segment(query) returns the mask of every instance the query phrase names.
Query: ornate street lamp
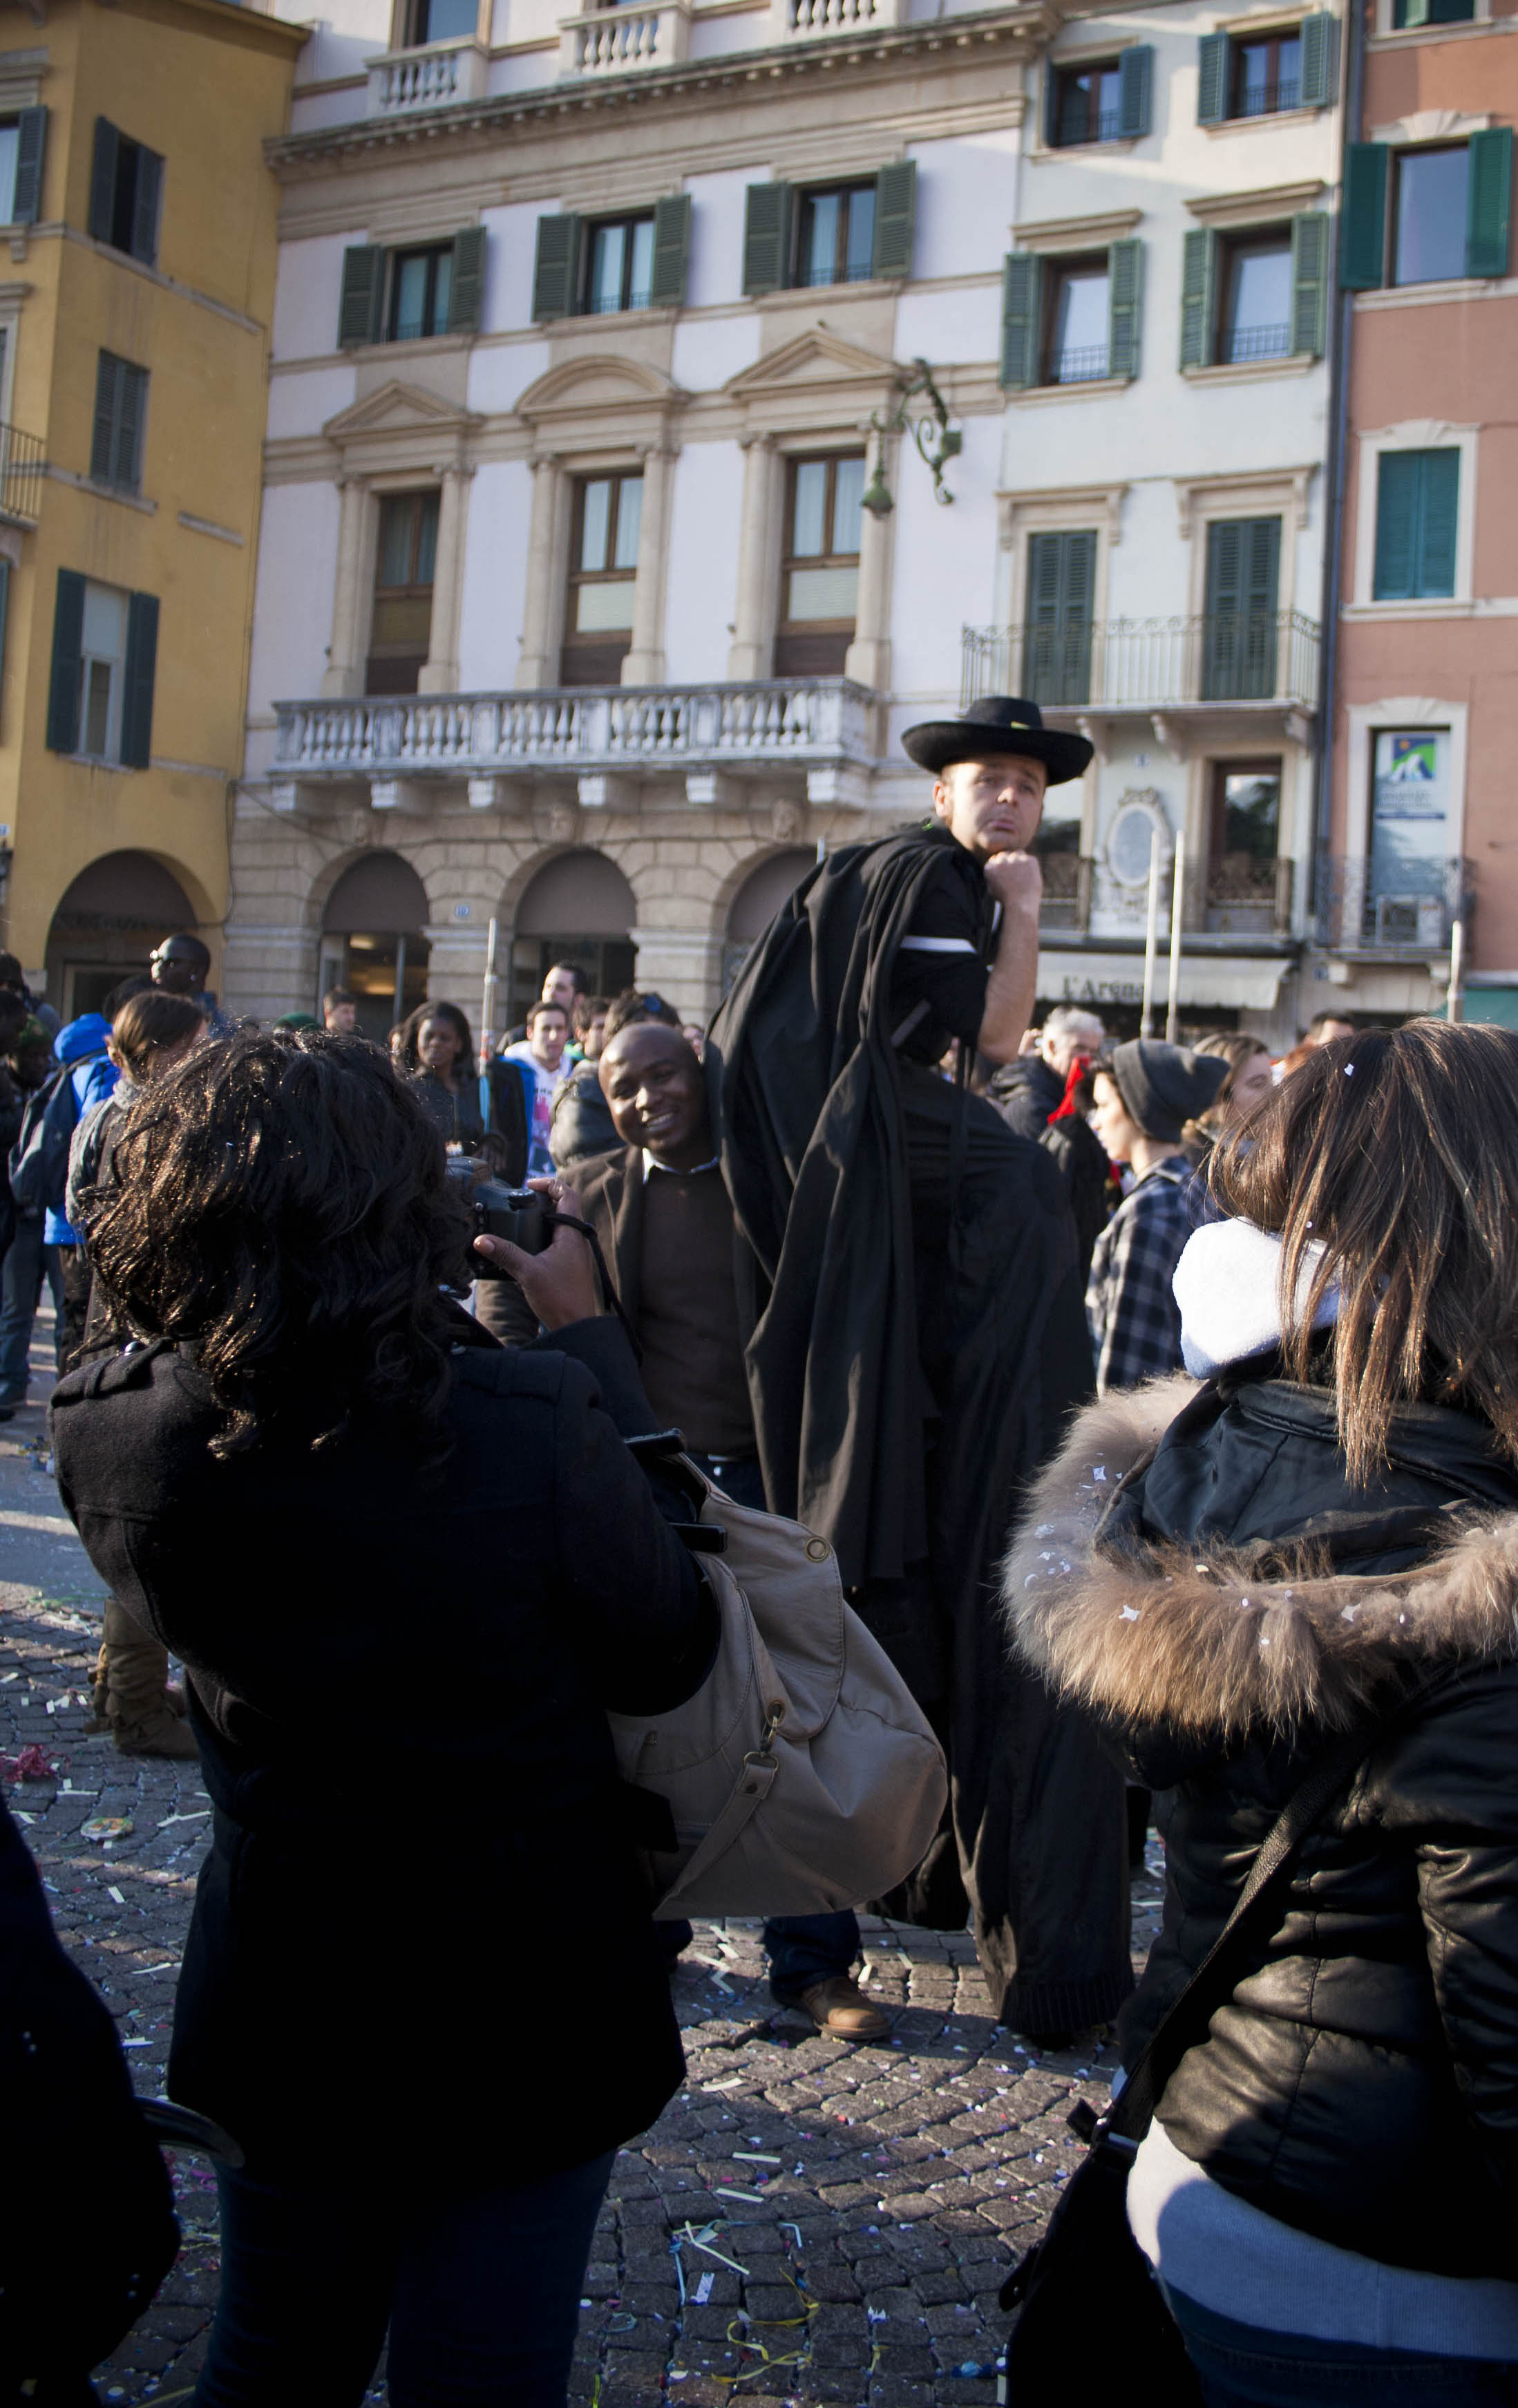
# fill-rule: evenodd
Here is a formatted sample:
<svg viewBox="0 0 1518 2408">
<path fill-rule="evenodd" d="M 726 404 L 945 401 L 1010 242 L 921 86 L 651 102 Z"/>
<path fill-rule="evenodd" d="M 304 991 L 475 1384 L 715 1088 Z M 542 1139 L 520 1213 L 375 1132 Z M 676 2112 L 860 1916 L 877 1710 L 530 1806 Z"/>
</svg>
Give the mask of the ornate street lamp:
<svg viewBox="0 0 1518 2408">
<path fill-rule="evenodd" d="M 895 382 L 896 401 L 890 412 L 873 412 L 869 423 L 879 438 L 873 474 L 862 496 L 862 507 L 879 518 L 887 515 L 895 506 L 885 474 L 885 437 L 892 433 L 909 432 L 922 460 L 933 474 L 935 500 L 946 506 L 955 498 L 943 482 L 943 466 L 963 452 L 963 434 L 948 424 L 948 409 L 926 361 L 918 357 L 909 370 L 898 370 Z M 914 419 L 908 405 L 920 396 L 925 398 L 928 408 Z"/>
</svg>

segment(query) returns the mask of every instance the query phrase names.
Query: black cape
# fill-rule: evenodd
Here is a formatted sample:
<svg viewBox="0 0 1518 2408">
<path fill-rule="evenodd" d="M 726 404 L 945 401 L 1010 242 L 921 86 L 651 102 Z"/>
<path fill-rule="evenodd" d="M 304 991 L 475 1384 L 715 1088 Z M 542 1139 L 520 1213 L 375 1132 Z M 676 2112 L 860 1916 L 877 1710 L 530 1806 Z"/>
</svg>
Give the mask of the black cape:
<svg viewBox="0 0 1518 2408">
<path fill-rule="evenodd" d="M 915 831 L 835 853 L 811 872 L 755 947 L 712 1025 L 706 1054 L 723 1166 L 749 1268 L 747 1358 L 759 1453 L 771 1508 L 821 1529 L 834 1543 L 852 1598 L 938 1726 L 951 1757 L 952 1828 L 889 1909 L 918 1921 L 963 1928 L 967 1896 L 994 2004 L 1004 2019 L 1034 2031 L 1076 2028 L 1112 2014 L 1130 1986 L 1123 1793 L 1090 1726 L 1008 1660 L 996 1601 L 996 1571 L 1022 1485 L 1054 1446 L 1070 1411 L 1091 1394 L 1091 1366 L 1073 1232 L 1057 1171 L 1039 1147 L 1012 1134 L 993 1110 L 903 1055 L 897 953 L 930 880 L 953 875 L 988 938 L 991 902 L 976 859 L 943 835 Z"/>
</svg>

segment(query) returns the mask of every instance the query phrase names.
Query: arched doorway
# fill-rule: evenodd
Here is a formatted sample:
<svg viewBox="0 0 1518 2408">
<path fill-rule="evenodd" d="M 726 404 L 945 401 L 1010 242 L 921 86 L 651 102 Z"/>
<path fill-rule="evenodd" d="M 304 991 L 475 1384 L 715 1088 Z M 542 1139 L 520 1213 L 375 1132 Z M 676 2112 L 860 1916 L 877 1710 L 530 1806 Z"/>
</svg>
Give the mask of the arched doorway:
<svg viewBox="0 0 1518 2408">
<path fill-rule="evenodd" d="M 54 913 L 45 952 L 47 996 L 66 1021 L 100 1008 L 107 996 L 127 975 L 146 972 L 150 953 L 166 936 L 197 926 L 197 915 L 179 881 L 149 853 L 120 850 L 92 862 L 68 886 Z"/>
<path fill-rule="evenodd" d="M 723 994 L 731 987 L 749 952 L 802 881 L 816 865 L 817 855 L 811 848 L 791 848 L 761 861 L 738 889 L 730 907 L 723 954 Z"/>
<path fill-rule="evenodd" d="M 398 854 L 383 851 L 365 854 L 337 879 L 323 913 L 319 989 L 315 1008 L 320 1011 L 320 995 L 336 986 L 347 987 L 357 998 L 360 1033 L 382 1044 L 390 1029 L 425 998 L 430 945 L 423 932 L 429 916 L 426 892 L 417 872 Z"/>
<path fill-rule="evenodd" d="M 612 861 L 594 850 L 577 848 L 551 860 L 532 879 L 519 904 L 513 929 L 508 1025 L 515 1025 L 540 992 L 547 969 L 559 961 L 576 962 L 585 973 L 589 991 L 613 996 L 636 976 L 636 949 L 631 939 L 637 906 L 630 883 Z"/>
</svg>

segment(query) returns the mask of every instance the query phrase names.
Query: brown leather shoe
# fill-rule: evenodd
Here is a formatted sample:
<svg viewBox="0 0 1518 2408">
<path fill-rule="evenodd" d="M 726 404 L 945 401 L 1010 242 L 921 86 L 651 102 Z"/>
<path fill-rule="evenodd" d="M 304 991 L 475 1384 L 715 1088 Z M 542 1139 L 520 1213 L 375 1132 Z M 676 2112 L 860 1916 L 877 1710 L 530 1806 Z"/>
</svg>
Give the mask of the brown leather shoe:
<svg viewBox="0 0 1518 2408">
<path fill-rule="evenodd" d="M 118 1751 L 127 1756 L 150 1756 L 185 1761 L 198 1760 L 198 1747 L 191 1727 L 165 1704 L 131 1721 L 118 1713 L 112 1715 L 110 1726 Z"/>
<path fill-rule="evenodd" d="M 889 2017 L 863 1995 L 856 1980 L 851 1975 L 831 1977 L 801 1992 L 795 2002 L 810 2014 L 820 2033 L 845 2041 L 865 2042 L 885 2038 L 892 2028 Z"/>
</svg>

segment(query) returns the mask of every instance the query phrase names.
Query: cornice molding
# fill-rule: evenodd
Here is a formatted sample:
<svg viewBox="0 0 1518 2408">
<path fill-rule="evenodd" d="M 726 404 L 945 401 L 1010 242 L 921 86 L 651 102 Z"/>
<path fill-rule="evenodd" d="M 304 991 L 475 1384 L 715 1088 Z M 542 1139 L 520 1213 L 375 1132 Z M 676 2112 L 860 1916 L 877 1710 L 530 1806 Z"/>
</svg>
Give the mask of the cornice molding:
<svg viewBox="0 0 1518 2408">
<path fill-rule="evenodd" d="M 1232 193 L 1198 194 L 1184 200 L 1186 211 L 1206 225 L 1224 228 L 1248 225 L 1290 216 L 1320 205 L 1328 188 L 1322 179 L 1311 179 L 1287 184 Z"/>
<path fill-rule="evenodd" d="M 1056 255 L 1097 249 L 1132 233 L 1142 221 L 1144 212 L 1137 208 L 1103 212 L 1085 217 L 1024 222 L 1014 224 L 1010 231 L 1021 251 L 1042 255 Z"/>
</svg>

